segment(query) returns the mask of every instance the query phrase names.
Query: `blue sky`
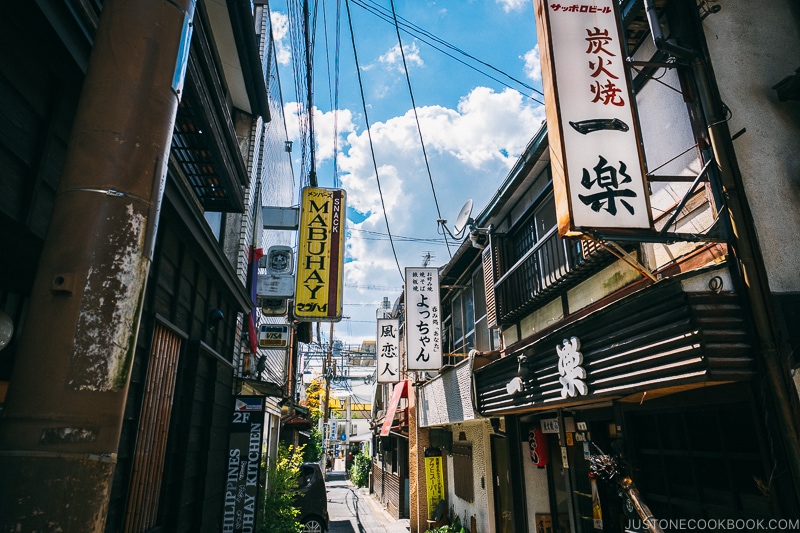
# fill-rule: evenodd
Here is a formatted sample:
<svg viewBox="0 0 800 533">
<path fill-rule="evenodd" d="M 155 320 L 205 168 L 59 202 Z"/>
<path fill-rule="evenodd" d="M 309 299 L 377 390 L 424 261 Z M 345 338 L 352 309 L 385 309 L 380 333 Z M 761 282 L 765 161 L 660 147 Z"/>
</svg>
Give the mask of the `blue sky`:
<svg viewBox="0 0 800 533">
<path fill-rule="evenodd" d="M 431 266 L 442 266 L 450 256 L 435 221 L 441 216 L 451 224 L 467 199 L 474 200 L 474 216 L 486 205 L 544 119 L 541 96 L 497 72 L 449 48 L 450 58 L 414 36 L 400 32 L 427 160 L 426 165 L 394 26 L 350 0 L 350 10 L 375 156 L 373 165 L 345 6 L 342 0 L 339 58 L 339 110 L 336 115 L 339 177 L 346 191 L 349 210 L 343 321 L 335 326 L 335 338 L 353 345 L 375 337 L 375 310 L 385 296 L 394 302 L 402 290 L 402 274 L 406 266 L 421 266 L 425 253 L 432 252 Z M 396 16 L 431 35 L 426 40 L 436 39 L 458 49 L 532 87 L 542 89 L 532 0 L 414 1 L 395 0 Z M 336 1 L 320 2 L 316 33 L 314 91 L 317 173 L 320 187 L 333 187 L 333 147 L 334 143 L 333 80 L 335 51 Z M 278 44 L 287 126 L 290 137 L 298 135 L 297 107 L 287 33 L 286 0 L 271 2 L 274 30 Z M 391 12 L 390 0 L 357 0 L 361 3 Z M 387 234 L 384 207 L 394 241 L 397 261 Z M 495 80 L 463 64 L 459 59 L 491 75 Z M 374 170 L 376 165 L 383 195 L 382 203 Z"/>
</svg>

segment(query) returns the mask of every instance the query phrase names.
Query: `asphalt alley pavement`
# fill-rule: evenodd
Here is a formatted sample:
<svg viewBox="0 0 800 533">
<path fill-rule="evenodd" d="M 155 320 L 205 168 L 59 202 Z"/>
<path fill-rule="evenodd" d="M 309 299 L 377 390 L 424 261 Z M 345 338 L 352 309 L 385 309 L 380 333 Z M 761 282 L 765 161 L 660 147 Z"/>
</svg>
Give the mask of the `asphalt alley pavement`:
<svg viewBox="0 0 800 533">
<path fill-rule="evenodd" d="M 354 485 L 346 478 L 344 470 L 335 470 L 343 467 L 343 461 L 337 460 L 334 470 L 326 474 L 326 484 L 330 525 L 329 533 L 409 533 L 409 519 L 396 520 L 385 510 L 380 502 L 364 488 L 359 488 Z"/>
</svg>

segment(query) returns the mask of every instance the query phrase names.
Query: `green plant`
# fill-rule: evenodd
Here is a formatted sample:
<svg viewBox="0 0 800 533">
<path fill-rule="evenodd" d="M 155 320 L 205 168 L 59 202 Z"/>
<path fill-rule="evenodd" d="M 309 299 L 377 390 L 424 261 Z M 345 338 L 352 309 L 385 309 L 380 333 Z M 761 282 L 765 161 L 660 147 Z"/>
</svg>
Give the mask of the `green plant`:
<svg viewBox="0 0 800 533">
<path fill-rule="evenodd" d="M 280 444 L 275 464 L 268 470 L 268 484 L 263 508 L 264 510 L 260 533 L 298 533 L 302 532 L 302 527 L 297 521 L 299 510 L 293 505 L 298 493 L 297 485 L 300 467 L 303 461 L 303 451 L 305 446 L 296 447 Z"/>
<path fill-rule="evenodd" d="M 465 533 L 465 528 L 461 524 L 460 517 L 456 515 L 451 521 L 451 523 L 437 528 L 432 528 L 427 531 L 427 533 Z"/>
<path fill-rule="evenodd" d="M 353 464 L 350 469 L 350 479 L 357 487 L 366 487 L 368 483 L 372 462 L 370 457 L 364 450 L 355 456 Z"/>
<path fill-rule="evenodd" d="M 313 427 L 310 432 L 310 439 L 304 450 L 303 456 L 305 462 L 319 462 L 322 456 L 322 435 L 317 427 Z"/>
</svg>

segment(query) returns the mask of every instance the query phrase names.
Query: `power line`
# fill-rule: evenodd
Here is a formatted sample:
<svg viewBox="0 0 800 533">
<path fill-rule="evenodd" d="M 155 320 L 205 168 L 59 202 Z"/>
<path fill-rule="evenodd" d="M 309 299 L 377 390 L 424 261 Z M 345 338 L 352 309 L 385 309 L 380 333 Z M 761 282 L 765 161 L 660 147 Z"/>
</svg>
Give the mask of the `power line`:
<svg viewBox="0 0 800 533">
<path fill-rule="evenodd" d="M 395 235 L 391 235 L 396 241 L 415 242 L 439 245 L 446 245 L 446 243 L 443 239 L 433 238 L 423 238 L 403 236 Z M 361 237 L 365 240 L 388 240 L 388 234 L 374 231 L 355 228 L 348 228 L 348 232 L 356 232 L 368 235 L 368 237 Z"/>
<path fill-rule="evenodd" d="M 297 111 L 298 128 L 301 152 L 301 184 L 305 185 L 310 184 L 311 174 L 311 152 L 313 148 L 310 142 L 310 126 L 311 118 L 308 103 L 311 99 L 311 88 L 308 83 L 308 74 L 312 68 L 309 62 L 309 53 L 310 39 L 307 35 L 306 6 L 301 4 L 301 0 L 287 0 L 287 15 L 289 23 L 289 43 L 291 51 L 293 79 L 296 97 L 299 107 Z"/>
<path fill-rule="evenodd" d="M 345 0 L 347 12 L 355 63 L 364 114 L 365 121 L 369 142 L 371 155 L 377 184 L 388 235 L 389 235 L 391 246 L 400 277 L 404 280 L 403 274 L 391 234 L 388 218 L 378 172 L 370 126 L 360 70 L 355 43 L 352 20 L 349 3 L 349 0 Z"/>
<path fill-rule="evenodd" d="M 438 217 L 438 219 L 442 219 L 440 208 L 437 197 L 423 138 L 416 105 L 414 97 L 405 55 L 403 48 L 400 32 L 398 24 L 393 0 L 390 0 L 391 8 L 396 32 L 405 74 L 411 101 L 424 160 Z M 452 254 L 450 250 L 450 246 L 445 235 L 444 237 L 448 252 L 452 259 Z"/>
<path fill-rule="evenodd" d="M 434 42 L 440 44 L 444 47 L 464 56 L 477 63 L 484 66 L 514 82 L 520 86 L 544 97 L 543 92 L 484 61 L 438 37 L 405 19 L 400 16 L 396 17 L 403 22 L 400 26 L 404 32 L 416 38 L 421 42 L 435 49 L 454 60 L 508 88 L 515 89 L 514 87 L 472 65 L 437 46 Z M 352 0 L 356 5 L 384 21 L 394 25 L 394 17 L 384 8 L 369 0 Z M 543 105 L 543 101 L 528 94 L 527 97 Z"/>
</svg>

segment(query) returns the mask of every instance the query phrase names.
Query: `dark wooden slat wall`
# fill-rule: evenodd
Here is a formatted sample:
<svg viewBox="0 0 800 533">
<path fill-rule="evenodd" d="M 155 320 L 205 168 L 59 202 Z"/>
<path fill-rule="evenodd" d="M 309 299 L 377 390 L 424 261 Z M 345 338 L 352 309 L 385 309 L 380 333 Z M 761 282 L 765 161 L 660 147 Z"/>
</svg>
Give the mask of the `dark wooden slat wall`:
<svg viewBox="0 0 800 533">
<path fill-rule="evenodd" d="M 587 401 L 596 398 L 620 396 L 649 389 L 703 382 L 743 381 L 752 378 L 755 366 L 746 319 L 737 296 L 730 294 L 703 293 L 691 295 L 684 293 L 678 281 L 667 281 L 655 287 L 645 289 L 605 309 L 550 333 L 522 352 L 506 357 L 474 372 L 479 409 L 485 414 L 515 413 L 538 408 L 550 408 L 570 402 Z M 556 346 L 573 336 L 579 337 L 589 395 L 565 400 L 561 398 Z M 524 390 L 510 395 L 505 386 L 518 375 L 524 380 Z M 523 365 L 519 366 L 517 355 L 526 355 Z"/>
</svg>

